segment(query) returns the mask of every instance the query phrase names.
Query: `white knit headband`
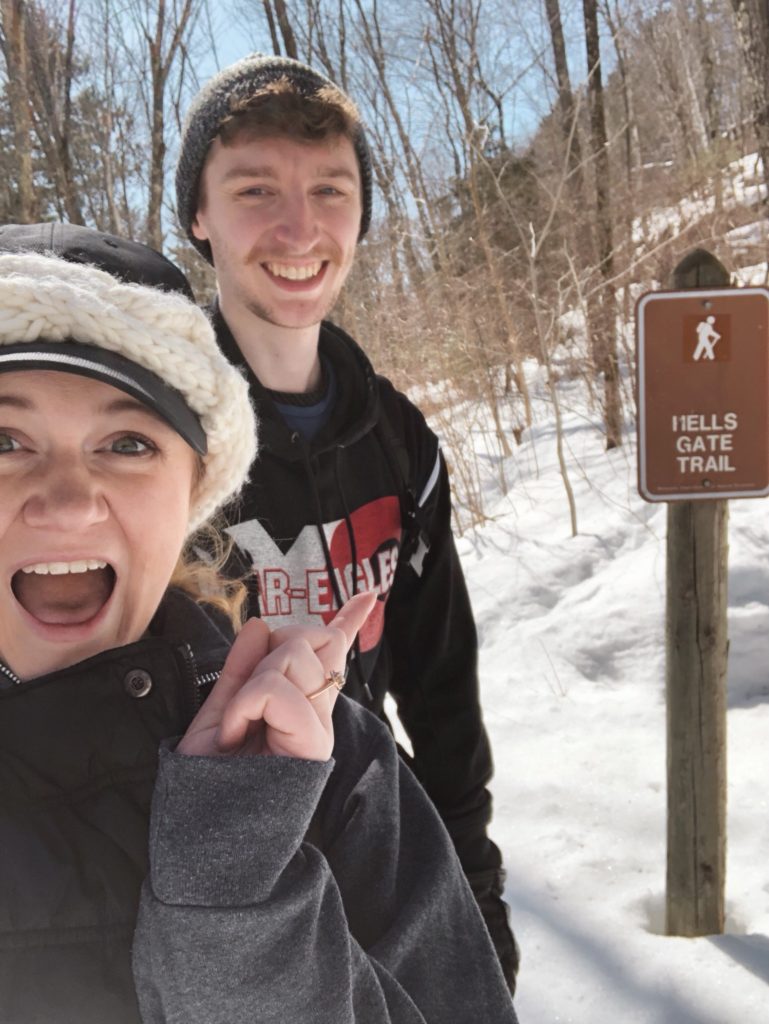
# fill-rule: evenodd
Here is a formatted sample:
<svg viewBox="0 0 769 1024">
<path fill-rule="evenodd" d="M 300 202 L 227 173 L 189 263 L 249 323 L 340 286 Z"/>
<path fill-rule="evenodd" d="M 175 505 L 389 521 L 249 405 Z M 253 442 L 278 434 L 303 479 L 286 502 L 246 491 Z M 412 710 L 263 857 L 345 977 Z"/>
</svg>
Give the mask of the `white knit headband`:
<svg viewBox="0 0 769 1024">
<path fill-rule="evenodd" d="M 206 472 L 197 490 L 190 514 L 190 534 L 243 486 L 256 451 L 256 423 L 249 400 L 247 382 L 219 351 L 211 325 L 202 311 L 181 295 L 123 282 L 95 267 L 67 262 L 59 258 L 28 253 L 0 254 L 0 345 L 39 341 L 55 342 L 72 340 L 115 352 L 149 370 L 179 392 L 199 418 L 207 438 L 208 452 L 203 458 Z"/>
</svg>

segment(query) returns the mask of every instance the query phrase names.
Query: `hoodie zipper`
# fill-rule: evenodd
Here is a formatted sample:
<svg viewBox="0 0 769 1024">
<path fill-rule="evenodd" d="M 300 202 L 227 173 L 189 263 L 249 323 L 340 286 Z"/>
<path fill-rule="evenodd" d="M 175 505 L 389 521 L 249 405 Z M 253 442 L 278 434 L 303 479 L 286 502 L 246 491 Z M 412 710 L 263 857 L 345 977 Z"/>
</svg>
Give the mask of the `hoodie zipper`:
<svg viewBox="0 0 769 1024">
<path fill-rule="evenodd" d="M 1 662 L 0 663 L 0 672 L 5 676 L 15 685 L 20 685 L 21 681 L 10 669 Z"/>
<path fill-rule="evenodd" d="M 217 681 L 220 675 L 220 671 L 212 671 L 204 673 L 199 672 L 192 646 L 188 642 L 179 648 L 185 668 L 187 680 L 191 687 L 191 702 L 193 715 L 198 712 L 203 702 L 202 691 L 205 687 Z"/>
</svg>

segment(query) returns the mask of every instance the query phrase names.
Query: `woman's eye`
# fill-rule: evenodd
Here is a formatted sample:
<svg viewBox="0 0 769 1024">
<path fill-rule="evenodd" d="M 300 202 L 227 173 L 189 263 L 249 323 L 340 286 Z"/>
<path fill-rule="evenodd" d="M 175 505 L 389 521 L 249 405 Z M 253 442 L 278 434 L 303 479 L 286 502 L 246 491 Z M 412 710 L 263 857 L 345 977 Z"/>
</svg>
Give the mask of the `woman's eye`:
<svg viewBox="0 0 769 1024">
<path fill-rule="evenodd" d="M 0 454 L 18 450 L 21 448 L 20 444 L 8 433 L 0 431 Z"/>
<path fill-rule="evenodd" d="M 155 446 L 149 440 L 133 435 L 124 435 L 113 440 L 109 445 L 109 451 L 123 455 L 141 455 L 155 450 Z"/>
</svg>

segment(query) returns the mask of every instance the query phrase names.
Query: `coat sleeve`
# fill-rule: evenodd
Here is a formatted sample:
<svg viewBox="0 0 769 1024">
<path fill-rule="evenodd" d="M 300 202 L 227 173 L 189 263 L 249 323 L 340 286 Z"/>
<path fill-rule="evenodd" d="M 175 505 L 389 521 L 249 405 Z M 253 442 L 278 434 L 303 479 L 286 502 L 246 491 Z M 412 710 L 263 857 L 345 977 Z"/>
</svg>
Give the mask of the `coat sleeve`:
<svg viewBox="0 0 769 1024">
<path fill-rule="evenodd" d="M 150 824 L 150 875 L 144 886 L 134 944 L 134 978 L 144 1023 L 156 1024 L 237 1024 L 256 1021 L 279 1024 L 460 1024 L 515 1024 L 515 1014 L 483 924 L 439 820 L 415 780 L 400 762 L 389 737 L 378 734 L 338 741 L 365 711 L 344 712 L 337 728 L 336 765 L 280 757 L 196 758 L 163 751 Z M 312 819 L 315 840 L 305 838 Z"/>
<path fill-rule="evenodd" d="M 413 747 L 412 769 L 436 806 L 450 834 L 468 877 L 486 884 L 501 868 L 501 854 L 485 833 L 491 817 L 491 797 L 488 787 L 492 774 L 492 754 L 482 718 L 479 694 L 477 633 L 464 576 L 452 535 L 450 485 L 446 464 L 436 438 L 417 409 L 400 395 L 406 445 L 411 454 L 413 492 L 418 504 L 418 515 L 430 545 L 425 557 L 400 564 L 385 616 L 385 632 L 391 663 L 391 689 L 403 725 Z"/>
</svg>

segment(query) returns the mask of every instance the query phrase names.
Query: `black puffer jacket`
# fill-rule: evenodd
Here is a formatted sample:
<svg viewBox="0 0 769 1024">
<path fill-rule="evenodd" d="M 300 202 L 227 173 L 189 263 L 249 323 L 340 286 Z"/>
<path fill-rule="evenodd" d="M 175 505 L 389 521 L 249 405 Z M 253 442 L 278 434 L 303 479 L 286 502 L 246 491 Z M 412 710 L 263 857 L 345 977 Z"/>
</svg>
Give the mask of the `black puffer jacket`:
<svg viewBox="0 0 769 1024">
<path fill-rule="evenodd" d="M 334 713 L 336 763 L 276 757 L 185 757 L 160 741 L 183 731 L 228 651 L 227 640 L 203 611 L 179 593 L 169 594 L 145 639 L 39 679 L 9 686 L 0 692 L 0 1020 L 5 1024 L 250 1024 L 443 1024 L 450 1017 L 459 1024 L 516 1024 L 516 1016 L 481 919 L 436 813 L 397 755 L 389 734 L 374 717 L 341 696 Z"/>
<path fill-rule="evenodd" d="M 14 687 L 9 679 L 0 695 L 0 1022 L 12 1024 L 135 1024 L 139 1021 L 130 966 L 130 950 L 142 882 L 148 870 L 147 830 L 161 739 L 183 733 L 205 688 L 225 658 L 230 642 L 199 607 L 179 593 L 170 592 L 153 621 L 149 636 L 138 643 L 99 655 L 75 666 Z"/>
</svg>

